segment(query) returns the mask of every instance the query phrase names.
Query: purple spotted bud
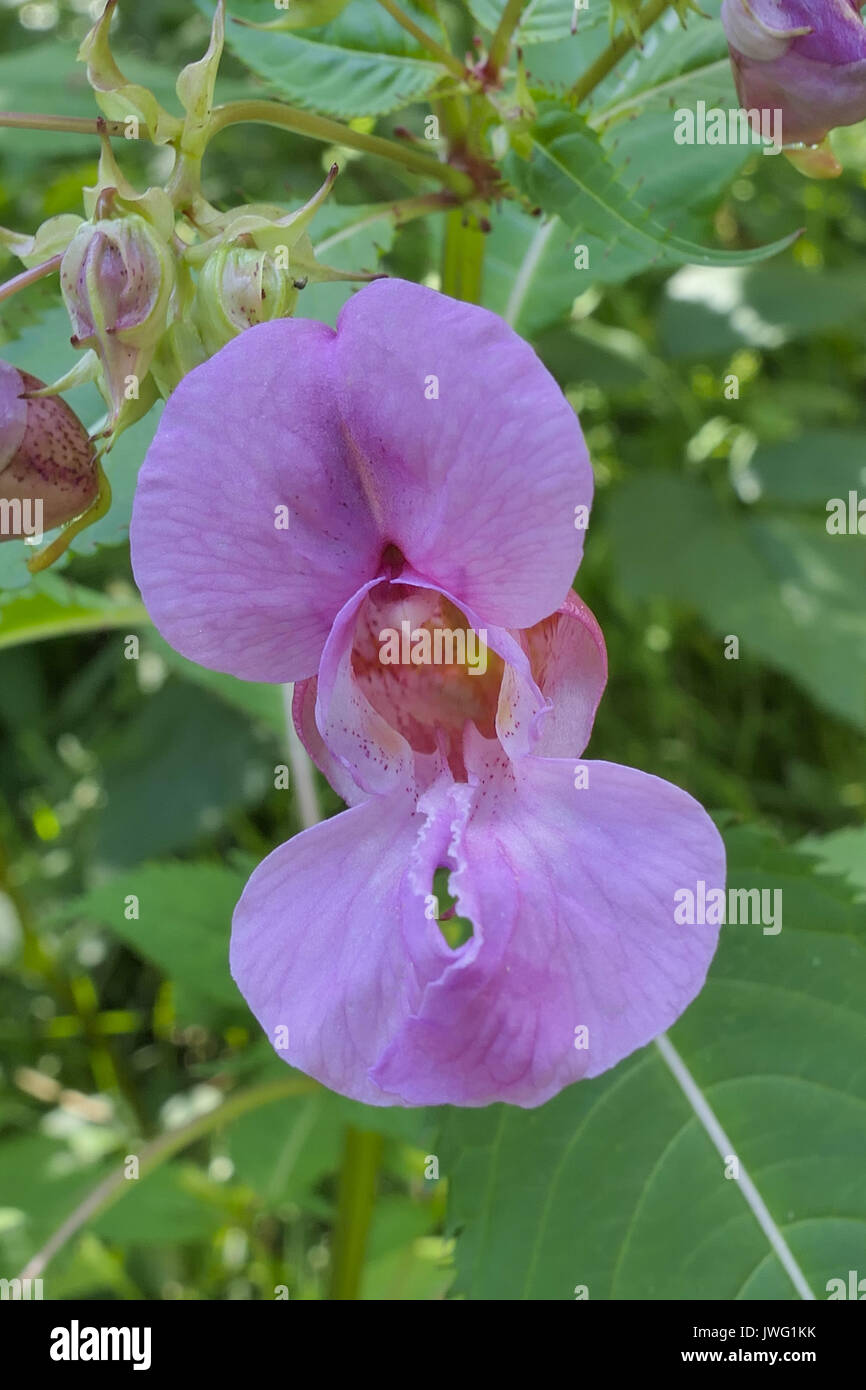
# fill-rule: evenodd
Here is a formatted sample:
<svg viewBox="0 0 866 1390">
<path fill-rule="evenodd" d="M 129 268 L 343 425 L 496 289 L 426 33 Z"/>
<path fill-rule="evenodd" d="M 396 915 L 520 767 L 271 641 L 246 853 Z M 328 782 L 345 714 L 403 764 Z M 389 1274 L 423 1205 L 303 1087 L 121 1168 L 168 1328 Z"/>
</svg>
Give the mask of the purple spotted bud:
<svg viewBox="0 0 866 1390">
<path fill-rule="evenodd" d="M 740 103 L 749 111 L 781 111 L 781 137 L 784 144 L 818 145 L 834 127 L 855 124 L 866 117 L 866 29 L 860 15 L 863 4 L 858 0 L 723 0 L 721 16 L 730 47 L 731 59 Z M 752 123 L 759 127 L 760 117 Z"/>
<path fill-rule="evenodd" d="M 60 269 L 61 287 L 74 332 L 73 345 L 95 350 L 103 367 L 105 392 L 115 421 L 127 400 L 137 397 L 139 383 L 146 376 L 155 348 L 164 334 L 175 277 L 173 253 L 162 233 L 147 219 L 135 212 L 80 224 L 66 251 Z M 103 206 L 110 207 L 114 190 L 106 190 Z"/>
<path fill-rule="evenodd" d="M 90 506 L 98 492 L 98 478 L 94 451 L 86 430 L 69 406 L 60 397 L 28 398 L 25 393 L 41 390 L 44 383 L 0 360 L 0 541 L 28 536 L 38 539 L 47 531 L 78 516 Z"/>
</svg>

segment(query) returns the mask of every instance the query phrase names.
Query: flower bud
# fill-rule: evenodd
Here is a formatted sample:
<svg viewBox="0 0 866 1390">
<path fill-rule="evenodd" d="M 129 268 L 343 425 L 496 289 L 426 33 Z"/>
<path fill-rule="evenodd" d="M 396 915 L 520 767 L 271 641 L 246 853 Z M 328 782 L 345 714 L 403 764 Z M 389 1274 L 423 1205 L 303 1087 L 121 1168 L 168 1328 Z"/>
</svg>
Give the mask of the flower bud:
<svg viewBox="0 0 866 1390">
<path fill-rule="evenodd" d="M 208 354 L 213 354 L 249 326 L 276 318 L 289 316 L 297 303 L 298 291 L 291 270 L 279 266 L 274 255 L 251 246 L 221 246 L 210 256 L 200 271 L 195 302 L 195 322 Z"/>
<path fill-rule="evenodd" d="M 139 381 L 146 376 L 154 350 L 165 330 L 175 275 L 173 254 L 167 241 L 146 218 L 133 211 L 120 217 L 84 222 L 74 235 L 64 255 L 60 269 L 61 288 L 74 330 L 73 346 L 95 350 L 104 372 L 104 388 L 114 423 L 130 394 L 131 381 L 137 393 Z M 113 190 L 104 190 L 110 201 Z"/>
<path fill-rule="evenodd" d="M 90 506 L 98 492 L 98 477 L 94 451 L 86 430 L 69 406 L 58 397 L 27 399 L 25 393 L 41 389 L 44 383 L 0 360 L 0 541 L 31 535 L 40 540 L 42 533 L 78 516 Z"/>
<path fill-rule="evenodd" d="M 729 44 L 736 86 L 742 106 L 750 111 L 779 110 L 782 114 L 781 136 L 784 144 L 818 145 L 834 127 L 855 124 L 866 117 L 866 29 L 860 16 L 862 0 L 752 0 L 723 0 L 721 15 Z"/>
</svg>

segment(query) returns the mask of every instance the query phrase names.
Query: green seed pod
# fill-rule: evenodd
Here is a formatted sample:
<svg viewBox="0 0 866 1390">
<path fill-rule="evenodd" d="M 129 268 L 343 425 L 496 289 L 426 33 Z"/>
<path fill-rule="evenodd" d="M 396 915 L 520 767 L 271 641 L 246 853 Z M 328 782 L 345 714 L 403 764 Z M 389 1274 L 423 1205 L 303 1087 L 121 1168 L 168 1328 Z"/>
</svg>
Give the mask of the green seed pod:
<svg viewBox="0 0 866 1390">
<path fill-rule="evenodd" d="M 213 354 L 241 332 L 257 323 L 291 315 L 298 299 L 298 289 L 290 270 L 278 264 L 279 256 L 251 246 L 221 246 L 206 261 L 199 274 L 194 314 L 196 324 L 208 354 Z"/>
</svg>

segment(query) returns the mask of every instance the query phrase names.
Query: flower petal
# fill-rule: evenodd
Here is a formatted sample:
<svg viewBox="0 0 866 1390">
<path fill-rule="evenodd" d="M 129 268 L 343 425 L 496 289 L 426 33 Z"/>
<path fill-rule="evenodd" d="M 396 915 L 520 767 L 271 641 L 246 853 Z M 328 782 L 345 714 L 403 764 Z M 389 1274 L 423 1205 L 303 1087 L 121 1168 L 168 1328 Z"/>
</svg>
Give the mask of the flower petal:
<svg viewBox="0 0 866 1390">
<path fill-rule="evenodd" d="M 19 371 L 8 363 L 0 360 L 0 471 L 6 468 L 15 456 L 23 440 L 26 431 L 28 410 L 27 401 L 22 398 L 22 392 L 26 389 Z"/>
<path fill-rule="evenodd" d="M 278 1027 L 288 1029 L 287 1046 L 279 1050 L 282 1057 L 336 1091 L 373 1105 L 401 1103 L 371 1080 L 368 1072 L 419 1002 L 426 982 L 447 967 L 451 952 L 434 921 L 425 916 L 424 880 L 429 881 L 450 832 L 447 811 L 427 821 L 421 853 L 417 846 L 425 818 L 415 814 L 414 802 L 398 796 L 376 797 L 306 831 L 274 851 L 252 874 L 234 914 L 230 964 L 235 980 L 273 1046 L 279 1043 Z"/>
<path fill-rule="evenodd" d="M 342 412 L 366 474 L 368 495 L 388 540 L 398 546 L 414 570 L 495 625 L 527 627 L 558 608 L 580 562 L 584 532 L 575 528 L 575 508 L 591 503 L 592 472 L 577 416 L 533 350 L 495 314 L 407 282 L 385 279 L 367 287 L 344 306 L 338 322 L 337 358 Z"/>
<path fill-rule="evenodd" d="M 278 320 L 249 329 L 183 379 L 169 401 L 140 473 L 130 530 L 135 577 L 155 625 L 172 646 L 199 664 L 252 680 L 287 681 L 312 676 L 336 612 L 378 568 L 383 540 L 370 514 L 339 418 L 332 379 L 334 331 L 310 320 Z M 279 507 L 288 508 L 288 529 L 277 526 Z"/>
<path fill-rule="evenodd" d="M 361 585 L 379 572 L 384 548 L 395 545 L 414 571 L 495 623 L 519 628 L 539 620 L 557 608 L 580 560 L 584 532 L 574 527 L 575 508 L 591 501 L 592 474 L 577 417 L 533 351 L 495 315 L 401 281 L 370 284 L 343 308 L 337 332 L 308 320 L 278 320 L 249 329 L 188 375 L 170 398 L 140 474 L 131 527 L 133 571 L 158 630 L 183 654 L 203 665 L 255 680 L 300 680 L 313 674 L 334 617 Z M 425 399 L 425 377 L 438 376 L 440 399 Z M 277 525 L 279 508 L 287 509 L 288 527 Z M 479 410 L 479 378 L 484 382 L 484 408 Z"/>
<path fill-rule="evenodd" d="M 556 613 L 522 634 L 524 645 L 528 651 L 532 673 L 547 703 L 548 710 L 541 725 L 538 739 L 532 750 L 539 757 L 578 757 L 589 742 L 596 712 L 607 682 L 607 657 L 604 639 L 600 626 L 588 606 L 571 590 L 564 602 Z"/>
<path fill-rule="evenodd" d="M 317 681 L 316 724 L 327 750 L 363 791 L 369 794 L 385 794 L 399 788 L 410 796 L 414 780 L 414 758 L 409 742 L 369 702 L 355 676 L 352 659 L 355 629 L 365 598 L 379 581 L 373 580 L 362 587 L 342 608 L 336 619 L 324 649 Z"/>
<path fill-rule="evenodd" d="M 339 790 L 344 789 L 346 772 L 365 794 L 388 794 L 396 789 L 419 794 L 439 776 L 451 738 L 461 747 L 465 723 L 479 713 L 471 698 L 481 693 L 481 683 L 467 674 L 462 689 L 466 704 L 453 690 L 447 703 L 435 678 L 436 665 L 392 665 L 381 662 L 381 624 L 396 624 L 405 607 L 405 595 L 417 594 L 422 610 L 434 613 L 441 598 L 453 606 L 453 621 L 461 614 L 465 627 L 481 634 L 482 644 L 501 658 L 507 672 L 509 697 L 499 699 L 495 725 L 510 756 L 519 756 L 534 741 L 546 704 L 531 672 L 529 658 L 515 635 L 502 628 L 484 625 L 470 609 L 459 610 L 452 596 L 430 588 L 427 581 L 410 570 L 403 570 L 397 585 L 373 579 L 348 601 L 337 616 L 322 655 L 316 686 L 315 732 L 306 717 L 295 722 L 298 733 L 317 765 L 326 773 L 336 764 L 341 768 Z M 352 657 L 359 655 L 366 676 L 360 680 Z M 355 794 L 344 798 L 356 802 Z"/>
<path fill-rule="evenodd" d="M 502 753 L 486 763 L 476 750 L 479 796 L 462 838 L 460 868 L 450 876 L 459 912 L 474 922 L 475 936 L 455 953 L 455 965 L 428 985 L 416 1013 L 401 1029 L 372 1075 L 382 1088 L 411 1104 L 485 1105 L 502 1099 L 525 1107 L 537 1106 L 572 1081 L 601 1073 L 672 1025 L 700 990 L 717 943 L 718 927 L 677 925 L 674 892 L 703 880 L 710 889 L 724 884 L 724 850 L 716 828 L 696 801 L 673 785 L 626 767 L 589 761 L 589 786 L 576 791 L 571 761 L 528 758 L 506 770 Z"/>
</svg>

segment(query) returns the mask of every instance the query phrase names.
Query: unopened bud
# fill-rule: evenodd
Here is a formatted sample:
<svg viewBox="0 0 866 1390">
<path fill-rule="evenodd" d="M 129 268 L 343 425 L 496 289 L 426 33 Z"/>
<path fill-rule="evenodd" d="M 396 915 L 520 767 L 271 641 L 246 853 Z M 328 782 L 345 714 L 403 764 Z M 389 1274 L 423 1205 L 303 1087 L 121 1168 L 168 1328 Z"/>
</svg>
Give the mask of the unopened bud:
<svg viewBox="0 0 866 1390">
<path fill-rule="evenodd" d="M 64 254 L 60 270 L 61 287 L 74 332 L 74 346 L 93 349 L 99 357 L 104 372 L 106 393 L 115 419 L 123 407 L 128 378 L 144 378 L 156 346 L 165 330 L 175 275 L 173 251 L 157 230 L 137 212 L 114 218 L 109 217 L 81 224 Z M 112 190 L 105 190 L 107 196 L 98 211 L 106 210 Z"/>
<path fill-rule="evenodd" d="M 219 247 L 208 259 L 200 271 L 195 304 L 195 320 L 207 352 L 212 355 L 241 332 L 255 324 L 291 314 L 298 299 L 298 289 L 291 270 L 278 267 L 275 257 L 268 252 L 251 247 L 234 245 Z"/>
<path fill-rule="evenodd" d="M 72 519 L 88 509 L 98 493 L 98 477 L 94 451 L 86 430 L 69 406 L 58 397 L 28 399 L 26 393 L 40 390 L 44 383 L 0 360 L 0 541 L 29 535 L 40 540 L 42 533 Z"/>
<path fill-rule="evenodd" d="M 730 0 L 723 0 L 721 15 L 729 44 L 734 75 L 741 105 L 749 111 L 780 111 L 782 143 L 818 145 L 834 127 L 852 125 L 866 118 L 866 29 L 860 16 L 861 0 Z"/>
</svg>

